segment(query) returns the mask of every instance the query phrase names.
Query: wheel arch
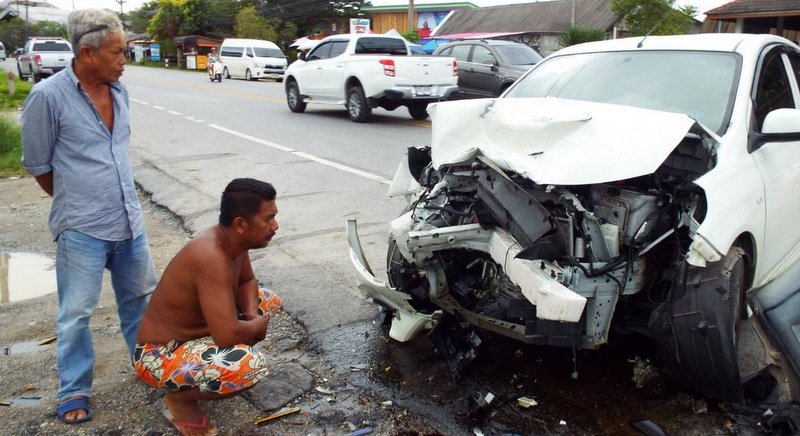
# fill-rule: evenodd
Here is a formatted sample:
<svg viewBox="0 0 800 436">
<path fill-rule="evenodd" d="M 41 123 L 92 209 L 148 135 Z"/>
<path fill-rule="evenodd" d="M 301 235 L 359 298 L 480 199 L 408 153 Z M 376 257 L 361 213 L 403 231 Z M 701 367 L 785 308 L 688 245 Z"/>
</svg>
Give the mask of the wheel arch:
<svg viewBox="0 0 800 436">
<path fill-rule="evenodd" d="M 741 248 L 745 254 L 744 286 L 744 290 L 748 289 L 752 286 L 755 275 L 755 266 L 757 263 L 757 251 L 755 237 L 749 232 L 744 232 L 735 239 L 733 246 Z"/>
<path fill-rule="evenodd" d="M 351 76 L 345 81 L 344 86 L 344 95 L 346 96 L 349 91 L 354 87 L 358 86 L 362 88 L 363 90 L 363 86 L 359 78 L 355 76 Z"/>
</svg>

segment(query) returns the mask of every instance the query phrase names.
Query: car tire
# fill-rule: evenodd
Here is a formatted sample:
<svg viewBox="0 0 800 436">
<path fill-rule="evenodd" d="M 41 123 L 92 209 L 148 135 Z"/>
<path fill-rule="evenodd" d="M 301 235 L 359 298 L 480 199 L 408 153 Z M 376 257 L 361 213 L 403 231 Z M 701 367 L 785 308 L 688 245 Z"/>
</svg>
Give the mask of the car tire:
<svg viewBox="0 0 800 436">
<path fill-rule="evenodd" d="M 363 90 L 360 86 L 355 86 L 350 88 L 347 94 L 347 99 L 346 106 L 349 118 L 355 122 L 362 123 L 367 121 L 371 114 L 371 109 L 369 106 Z"/>
<path fill-rule="evenodd" d="M 32 67 L 30 69 L 30 73 L 29 77 L 32 77 L 35 84 L 41 82 L 42 78 L 43 78 L 41 74 L 39 73 L 34 73 Z"/>
<path fill-rule="evenodd" d="M 415 120 L 426 120 L 429 115 L 427 111 L 427 103 L 412 103 L 407 106 L 410 116 Z"/>
<path fill-rule="evenodd" d="M 226 79 L 230 79 L 231 77 L 229 73 L 229 71 L 227 67 L 224 67 L 223 70 L 223 75 L 225 78 Z"/>
<path fill-rule="evenodd" d="M 307 103 L 303 102 L 301 94 L 299 92 L 299 88 L 297 84 L 293 79 L 287 83 L 286 91 L 287 101 L 288 108 L 293 112 L 297 113 L 301 113 L 305 111 Z"/>
<path fill-rule="evenodd" d="M 21 68 L 19 64 L 17 64 L 18 73 L 20 81 L 21 80 L 27 80 L 26 76 L 23 73 Z"/>
<path fill-rule="evenodd" d="M 740 401 L 743 397 L 737 356 L 738 330 L 744 314 L 744 296 L 747 261 L 745 252 L 741 248 L 732 247 L 725 257 L 704 267 L 694 267 L 684 261 L 676 270 L 676 275 L 666 300 L 653 313 L 650 324 L 651 334 L 658 346 L 660 356 L 668 368 L 671 375 L 683 384 L 707 396 L 726 401 Z"/>
<path fill-rule="evenodd" d="M 248 81 L 252 81 L 253 79 L 252 75 L 249 69 L 246 69 L 245 74 L 245 79 Z"/>
</svg>

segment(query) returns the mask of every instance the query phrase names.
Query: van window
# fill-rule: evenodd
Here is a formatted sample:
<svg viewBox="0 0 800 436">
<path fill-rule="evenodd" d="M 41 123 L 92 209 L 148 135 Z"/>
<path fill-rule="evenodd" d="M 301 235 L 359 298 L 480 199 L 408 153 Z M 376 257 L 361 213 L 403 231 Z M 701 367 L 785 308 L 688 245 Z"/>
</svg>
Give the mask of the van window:
<svg viewBox="0 0 800 436">
<path fill-rule="evenodd" d="M 282 51 L 278 49 L 261 47 L 254 47 L 255 56 L 260 57 L 266 57 L 281 58 L 285 57 Z"/>
<path fill-rule="evenodd" d="M 253 50 L 251 47 L 248 47 L 246 50 L 246 55 L 251 58 L 253 58 L 254 57 Z"/>
<path fill-rule="evenodd" d="M 221 52 L 221 56 L 240 57 L 241 57 L 244 51 L 244 48 L 242 47 L 227 46 L 223 46 Z"/>
<path fill-rule="evenodd" d="M 40 41 L 34 43 L 32 50 L 35 51 L 58 52 L 68 52 L 72 51 L 67 43 L 62 41 Z"/>
</svg>

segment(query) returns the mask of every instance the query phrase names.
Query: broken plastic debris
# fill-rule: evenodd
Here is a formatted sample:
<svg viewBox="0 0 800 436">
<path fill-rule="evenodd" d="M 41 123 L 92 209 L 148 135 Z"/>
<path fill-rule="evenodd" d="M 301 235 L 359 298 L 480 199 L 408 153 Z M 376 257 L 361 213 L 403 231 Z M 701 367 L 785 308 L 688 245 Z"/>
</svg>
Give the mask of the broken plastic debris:
<svg viewBox="0 0 800 436">
<path fill-rule="evenodd" d="M 634 364 L 632 381 L 634 382 L 636 387 L 641 389 L 645 386 L 647 379 L 658 373 L 648 359 L 642 360 L 638 355 L 633 359 L 628 359 L 629 362 Z"/>
<path fill-rule="evenodd" d="M 360 429 L 352 432 L 351 434 L 350 432 L 350 436 L 361 436 L 371 434 L 373 430 L 372 427 L 367 427 Z"/>
<path fill-rule="evenodd" d="M 363 363 L 359 364 L 351 365 L 350 367 L 352 372 L 353 371 L 357 371 L 366 370 L 370 368 L 369 364 Z"/>
<path fill-rule="evenodd" d="M 568 425 L 567 424 L 566 421 L 562 420 L 560 420 L 559 423 L 559 425 L 564 426 Z"/>
<path fill-rule="evenodd" d="M 331 390 L 323 387 L 318 386 L 314 389 L 319 392 L 326 395 L 332 395 L 335 393 Z"/>
<path fill-rule="evenodd" d="M 696 414 L 704 414 L 708 412 L 708 409 L 707 404 L 705 399 L 699 399 L 693 401 L 692 406 L 693 412 Z"/>
<path fill-rule="evenodd" d="M 258 419 L 256 422 L 257 425 L 273 420 L 277 418 L 298 412 L 301 409 L 297 407 L 292 407 L 290 408 L 284 408 L 275 413 L 272 414 L 264 418 Z"/>
<path fill-rule="evenodd" d="M 476 427 L 477 428 L 473 428 L 473 431 L 474 435 L 479 436 L 484 436 L 484 432 L 480 429 Z"/>
<path fill-rule="evenodd" d="M 388 400 L 386 401 L 381 402 L 382 407 L 383 406 L 387 406 L 388 407 L 393 405 L 393 402 L 391 400 Z"/>
<path fill-rule="evenodd" d="M 52 336 L 41 340 L 36 343 L 40 346 L 48 344 L 55 341 L 57 338 L 56 336 Z"/>
<path fill-rule="evenodd" d="M 7 400 L 4 400 L 0 401 L 0 406 L 11 406 L 11 401 Z"/>
<path fill-rule="evenodd" d="M 524 408 L 528 408 L 539 404 L 532 398 L 526 397 L 525 396 L 517 398 L 518 405 Z"/>
</svg>

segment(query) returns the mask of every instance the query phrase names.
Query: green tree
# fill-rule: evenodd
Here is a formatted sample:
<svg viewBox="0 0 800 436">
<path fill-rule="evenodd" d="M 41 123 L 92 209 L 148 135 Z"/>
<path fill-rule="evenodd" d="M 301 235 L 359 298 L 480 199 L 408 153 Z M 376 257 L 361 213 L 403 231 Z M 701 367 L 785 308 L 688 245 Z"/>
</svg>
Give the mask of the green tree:
<svg viewBox="0 0 800 436">
<path fill-rule="evenodd" d="M 159 39 L 169 39 L 179 36 L 197 34 L 204 34 L 210 13 L 210 0 L 158 0 L 158 9 L 148 25 L 147 31 L 151 36 L 155 36 Z"/>
<path fill-rule="evenodd" d="M 135 33 L 146 33 L 151 20 L 158 9 L 158 0 L 154 0 L 152 1 L 146 2 L 139 8 L 128 13 L 129 29 L 130 30 Z"/>
<path fill-rule="evenodd" d="M 612 0 L 611 10 L 626 21 L 629 36 L 640 36 L 649 34 L 658 35 L 685 34 L 690 30 L 693 22 L 693 16 L 698 12 L 695 6 L 674 7 L 675 0 Z"/>
<path fill-rule="evenodd" d="M 560 35 L 557 42 L 563 47 L 565 47 L 586 42 L 597 41 L 605 39 L 605 31 L 598 29 L 588 28 L 573 26 L 568 29 L 568 31 Z"/>
<path fill-rule="evenodd" d="M 269 20 L 259 14 L 254 6 L 249 6 L 241 9 L 236 17 L 235 32 L 236 36 L 242 38 L 263 39 L 273 41 L 277 39 L 278 31 Z"/>
<path fill-rule="evenodd" d="M 59 37 L 66 39 L 69 37 L 66 25 L 58 22 L 48 21 L 40 21 L 29 25 L 29 35 L 32 36 Z"/>
<path fill-rule="evenodd" d="M 0 21 L 0 41 L 3 41 L 7 51 L 13 51 L 17 48 L 24 46 L 25 42 L 25 22 L 19 18 L 11 18 L 11 19 Z"/>
</svg>

